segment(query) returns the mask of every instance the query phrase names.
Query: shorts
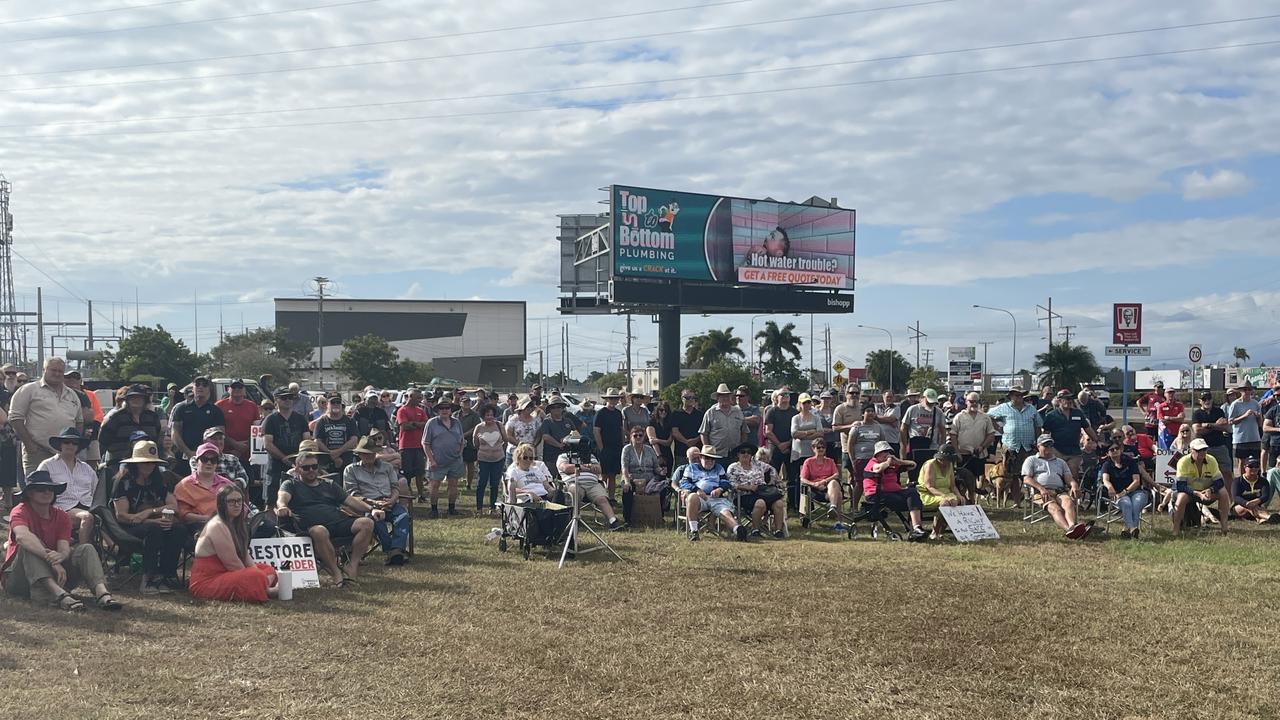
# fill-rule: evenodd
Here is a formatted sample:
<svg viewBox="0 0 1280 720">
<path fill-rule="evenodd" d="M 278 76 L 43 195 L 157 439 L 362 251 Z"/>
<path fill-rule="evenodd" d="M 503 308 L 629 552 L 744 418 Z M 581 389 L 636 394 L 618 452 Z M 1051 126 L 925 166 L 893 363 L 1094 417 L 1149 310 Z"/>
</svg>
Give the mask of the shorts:
<svg viewBox="0 0 1280 720">
<path fill-rule="evenodd" d="M 609 500 L 608 493 L 598 480 L 588 479 L 578 482 L 571 483 L 570 490 L 577 499 L 584 495 L 586 500 L 594 503 L 600 500 Z"/>
<path fill-rule="evenodd" d="M 1083 460 L 1083 453 L 1077 453 L 1075 454 L 1061 454 L 1060 456 L 1067 464 L 1073 478 L 1078 481 L 1082 481 L 1081 471 Z"/>
<path fill-rule="evenodd" d="M 427 473 L 428 479 L 435 481 L 445 480 L 446 478 L 456 480 L 464 476 L 464 466 L 462 460 L 459 459 L 446 466 L 438 466 L 434 469 L 430 469 Z"/>
<path fill-rule="evenodd" d="M 477 461 L 478 456 L 478 452 L 476 448 L 469 446 L 463 448 L 462 457 L 463 463 L 472 463 Z"/>
<path fill-rule="evenodd" d="M 621 473 L 621 457 L 622 447 L 603 447 L 598 457 L 603 475 L 617 475 Z"/>
<path fill-rule="evenodd" d="M 1261 442 L 1252 442 L 1250 443 L 1239 443 L 1234 446 L 1234 455 L 1236 459 L 1259 458 L 1261 453 Z"/>
<path fill-rule="evenodd" d="M 732 502 L 727 497 L 708 497 L 704 498 L 700 497 L 699 499 L 701 511 L 716 514 L 720 514 L 726 511 L 733 515 L 734 510 Z"/>
<path fill-rule="evenodd" d="M 422 477 L 425 475 L 425 451 L 420 447 L 405 448 L 400 450 L 401 462 L 401 473 L 405 478 L 410 479 Z"/>
<path fill-rule="evenodd" d="M 1175 480 L 1173 487 L 1173 493 L 1191 493 L 1196 492 L 1189 481 L 1181 480 Z M 1225 486 L 1223 479 L 1216 479 L 1205 489 L 1214 494 L 1223 489 Z"/>
<path fill-rule="evenodd" d="M 918 492 L 903 490 L 895 492 L 881 492 L 867 497 L 865 502 L 873 502 L 891 510 L 899 512 L 907 512 L 912 509 L 922 509 Z"/>
<path fill-rule="evenodd" d="M 354 537 L 353 525 L 356 519 L 352 517 L 347 517 L 324 525 L 329 534 L 330 538 L 337 539 Z"/>
</svg>

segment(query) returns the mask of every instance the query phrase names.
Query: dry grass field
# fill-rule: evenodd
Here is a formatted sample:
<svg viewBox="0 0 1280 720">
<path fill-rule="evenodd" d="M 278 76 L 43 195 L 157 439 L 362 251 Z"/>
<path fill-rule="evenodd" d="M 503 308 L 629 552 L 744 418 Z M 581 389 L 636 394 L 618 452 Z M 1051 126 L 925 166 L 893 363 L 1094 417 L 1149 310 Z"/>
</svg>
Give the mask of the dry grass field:
<svg viewBox="0 0 1280 720">
<path fill-rule="evenodd" d="M 693 545 L 670 530 L 610 536 L 625 562 L 593 554 L 560 570 L 544 557 L 526 561 L 482 541 L 492 519 L 417 520 L 418 557 L 404 569 L 370 565 L 355 588 L 299 591 L 293 602 L 254 607 L 198 602 L 181 595 L 144 599 L 129 591 L 124 612 L 71 615 L 0 599 L 0 716 L 7 718 L 657 718 L 1280 718 L 1278 648 L 1280 529 L 1236 526 L 1229 538 L 1206 535 L 1171 541 L 1164 520 L 1138 543 L 1102 538 L 1072 543 L 1041 524 L 1025 535 L 1012 511 L 998 511 L 1001 542 L 975 546 L 893 543 L 795 529 L 795 539 L 738 543 L 711 537 Z"/>
</svg>

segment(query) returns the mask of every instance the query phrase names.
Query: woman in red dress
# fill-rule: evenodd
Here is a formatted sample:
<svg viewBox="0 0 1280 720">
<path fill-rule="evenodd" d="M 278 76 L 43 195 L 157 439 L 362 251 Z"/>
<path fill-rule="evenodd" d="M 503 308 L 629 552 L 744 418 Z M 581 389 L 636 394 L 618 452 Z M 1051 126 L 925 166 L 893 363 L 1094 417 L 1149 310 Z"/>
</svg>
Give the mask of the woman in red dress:
<svg viewBox="0 0 1280 720">
<path fill-rule="evenodd" d="M 252 564 L 248 552 L 249 533 L 243 509 L 245 500 L 244 491 L 237 485 L 233 483 L 222 486 L 216 497 L 216 514 L 206 523 L 197 542 L 188 589 L 192 596 L 205 599 L 264 603 L 276 594 L 276 574 L 271 566 L 264 564 Z"/>
</svg>

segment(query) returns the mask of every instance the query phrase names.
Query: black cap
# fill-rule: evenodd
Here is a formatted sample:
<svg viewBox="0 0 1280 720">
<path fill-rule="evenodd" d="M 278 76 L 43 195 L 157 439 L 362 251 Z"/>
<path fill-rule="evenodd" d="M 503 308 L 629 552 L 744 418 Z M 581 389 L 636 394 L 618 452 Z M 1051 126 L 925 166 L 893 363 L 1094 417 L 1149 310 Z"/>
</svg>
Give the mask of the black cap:
<svg viewBox="0 0 1280 720">
<path fill-rule="evenodd" d="M 125 394 L 125 399 L 132 397 L 141 397 L 146 398 L 150 396 L 145 386 L 138 384 L 129 385 Z"/>
<path fill-rule="evenodd" d="M 1213 396 L 1212 392 L 1204 391 L 1199 396 L 1200 399 L 1205 400 L 1212 400 Z"/>
<path fill-rule="evenodd" d="M 64 377 L 76 377 L 74 378 L 82 379 L 81 371 L 77 370 L 71 370 L 64 373 Z"/>
<path fill-rule="evenodd" d="M 237 378 L 232 380 L 229 384 L 229 388 L 245 388 L 246 386 L 242 379 Z"/>
<path fill-rule="evenodd" d="M 273 393 L 273 397 L 294 397 L 295 393 L 287 386 L 281 386 L 276 389 Z"/>
<path fill-rule="evenodd" d="M 1261 464 L 1259 458 L 1255 457 L 1250 457 L 1245 460 L 1244 467 L 1260 468 Z"/>
<path fill-rule="evenodd" d="M 211 385 L 210 379 L 206 376 L 198 376 L 192 381 L 192 385 L 202 385 L 206 386 Z"/>
</svg>

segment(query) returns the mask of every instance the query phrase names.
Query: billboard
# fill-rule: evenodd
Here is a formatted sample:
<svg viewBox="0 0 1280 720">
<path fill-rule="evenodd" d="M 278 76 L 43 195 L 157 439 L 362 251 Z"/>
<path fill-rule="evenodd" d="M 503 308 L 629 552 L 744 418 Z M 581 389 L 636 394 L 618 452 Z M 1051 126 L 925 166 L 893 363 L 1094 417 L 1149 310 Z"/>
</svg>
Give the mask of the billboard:
<svg viewBox="0 0 1280 720">
<path fill-rule="evenodd" d="M 855 211 L 851 210 L 616 185 L 611 187 L 611 234 L 615 277 L 659 278 L 727 283 L 789 286 L 833 290 L 854 289 Z"/>
</svg>

